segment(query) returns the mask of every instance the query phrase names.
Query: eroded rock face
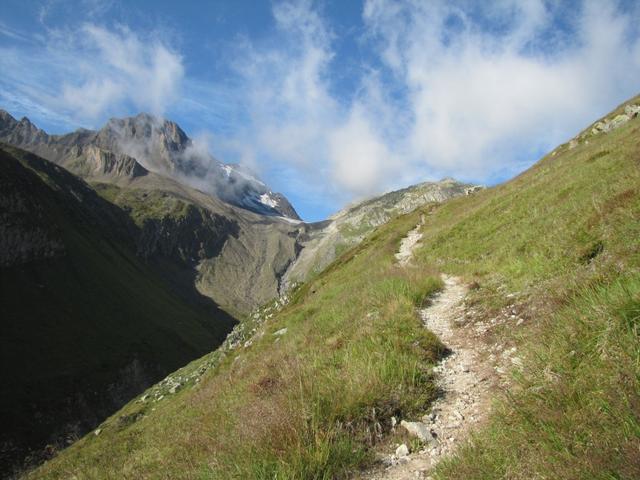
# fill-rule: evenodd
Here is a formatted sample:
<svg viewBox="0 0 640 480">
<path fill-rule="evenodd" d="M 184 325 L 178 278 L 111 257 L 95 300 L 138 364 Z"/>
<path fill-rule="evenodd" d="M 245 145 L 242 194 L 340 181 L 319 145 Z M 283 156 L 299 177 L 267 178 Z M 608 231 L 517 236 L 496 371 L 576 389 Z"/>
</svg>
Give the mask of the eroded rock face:
<svg viewBox="0 0 640 480">
<path fill-rule="evenodd" d="M 95 177 L 125 177 L 131 179 L 145 175 L 149 173 L 136 159 L 124 154 L 117 154 L 92 145 L 85 147 L 74 147 L 78 159 L 76 169 L 84 168 L 86 176 Z"/>
</svg>

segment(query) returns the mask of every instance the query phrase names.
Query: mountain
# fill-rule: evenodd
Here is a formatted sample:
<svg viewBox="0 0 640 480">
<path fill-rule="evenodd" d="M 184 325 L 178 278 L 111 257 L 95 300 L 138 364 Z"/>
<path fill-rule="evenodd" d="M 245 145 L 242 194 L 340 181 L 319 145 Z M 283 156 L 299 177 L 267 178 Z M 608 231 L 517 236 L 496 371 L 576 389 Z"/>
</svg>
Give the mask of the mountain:
<svg viewBox="0 0 640 480">
<path fill-rule="evenodd" d="M 449 177 L 439 182 L 425 182 L 356 203 L 340 211 L 325 221 L 310 225 L 305 236 L 301 238 L 302 249 L 283 277 L 283 290 L 308 279 L 311 274 L 317 274 L 325 268 L 342 252 L 358 244 L 375 229 L 399 215 L 408 213 L 427 204 L 440 203 L 459 196 L 472 194 L 482 189 L 482 186 L 461 183 Z"/>
<path fill-rule="evenodd" d="M 37 461 L 38 450 L 47 445 L 63 446 L 85 432 L 135 395 L 170 372 L 219 345 L 235 323 L 234 319 L 194 289 L 190 295 L 200 301 L 186 302 L 137 254 L 135 242 L 140 230 L 126 212 L 103 199 L 89 185 L 55 164 L 16 148 L 0 144 L 0 320 L 2 331 L 0 350 L 3 383 L 0 398 L 0 466 L 3 471 L 32 448 Z"/>
<path fill-rule="evenodd" d="M 433 367 L 449 350 L 423 323 L 416 313 L 444 286 L 439 274 L 457 275 L 466 286 L 464 302 L 456 306 L 460 318 L 453 331 L 467 331 L 482 353 L 463 368 L 477 375 L 477 382 L 466 385 L 470 390 L 483 385 L 490 399 L 486 421 L 451 416 L 473 429 L 474 439 L 427 474 L 440 478 L 639 478 L 638 450 L 640 436 L 638 344 L 640 309 L 640 170 L 638 160 L 640 148 L 640 98 L 636 96 L 508 182 L 439 204 L 422 206 L 379 227 L 282 300 L 274 302 L 241 323 L 219 349 L 173 373 L 119 410 L 95 430 L 31 473 L 26 478 L 123 478 L 134 472 L 137 478 L 357 478 L 383 452 L 387 462 L 399 443 L 406 443 L 428 462 L 430 452 L 454 445 L 445 431 L 431 436 L 423 447 L 416 438 L 409 441 L 396 421 L 427 418 L 433 401 L 441 394 L 436 380 L 444 373 Z M 398 265 L 394 255 L 410 231 L 423 235 L 408 266 Z M 493 362 L 478 370 L 477 361 Z M 466 402 L 465 391 L 456 400 Z M 378 463 L 382 476 L 387 467 Z"/>
<path fill-rule="evenodd" d="M 30 450 L 36 464 L 46 443 L 52 445 L 48 453 L 73 441 L 160 377 L 218 346 L 236 320 L 287 291 L 287 273 L 295 265 L 295 274 L 306 274 L 312 263 L 296 264 L 297 258 L 321 235 L 328 252 L 346 246 L 343 237 L 318 234 L 317 226 L 301 223 L 284 197 L 270 190 L 244 168 L 222 164 L 195 151 L 195 146 L 175 123 L 145 115 L 110 121 L 99 131 L 81 130 L 62 136 L 49 135 L 25 118 L 19 121 L 0 111 L 0 137 L 16 146 L 2 145 L 3 186 L 0 267 L 6 335 L 2 341 L 4 367 L 19 362 L 19 367 L 8 369 L 2 411 L 5 427 L 1 457 L 3 465 L 15 464 Z M 464 187 L 452 182 L 408 189 L 425 195 L 392 194 L 351 209 L 345 217 L 360 225 L 360 235 L 348 238 L 351 245 L 361 241 L 367 232 L 396 215 L 427 201 L 443 200 L 463 193 Z M 38 352 L 23 360 L 22 351 Z"/>
<path fill-rule="evenodd" d="M 184 183 L 216 196 L 228 203 L 264 215 L 277 215 L 299 220 L 294 208 L 283 195 L 272 191 L 243 166 L 221 163 L 195 144 L 176 123 L 143 113 L 133 117 L 109 120 L 99 131 L 81 129 L 66 135 L 49 135 L 31 123 L 26 117 L 18 121 L 5 111 L 0 110 L 0 140 L 32 152 L 61 165 L 85 179 L 92 179 L 121 173 L 122 167 L 118 168 L 114 165 L 107 169 L 101 166 L 100 157 L 107 154 L 118 156 L 120 162 L 135 159 L 139 166 L 129 165 L 126 170 L 134 169 L 139 176 L 144 170 L 179 179 Z"/>
<path fill-rule="evenodd" d="M 0 139 L 41 156 L 63 167 L 87 181 L 102 196 L 128 212 L 138 228 L 136 240 L 136 253 L 148 261 L 179 291 L 195 289 L 238 317 L 278 295 L 282 276 L 299 251 L 298 237 L 304 226 L 285 197 L 272 191 L 243 167 L 223 164 L 197 149 L 181 128 L 173 122 L 142 114 L 128 118 L 110 120 L 102 129 L 95 131 L 81 129 L 66 135 L 49 135 L 24 118 L 18 121 L 3 110 L 0 114 Z"/>
<path fill-rule="evenodd" d="M 64 167 L 87 181 L 104 197 L 129 212 L 140 229 L 137 253 L 158 264 L 168 258 L 182 264 L 185 271 L 178 278 L 196 285 L 197 290 L 237 316 L 246 314 L 329 264 L 339 252 L 358 243 L 376 227 L 401 213 L 405 213 L 425 203 L 438 202 L 469 192 L 477 187 L 450 180 L 422 184 L 361 202 L 339 213 L 327 221 L 305 225 L 284 196 L 271 190 L 244 167 L 221 163 L 197 147 L 177 124 L 145 114 L 121 119 L 112 119 L 99 131 L 81 129 L 66 135 L 49 135 L 24 118 L 18 121 L 6 112 L 0 110 L 0 139 L 35 153 Z M 214 222 L 201 227 L 199 219 L 211 212 L 236 226 L 233 234 L 226 228 L 217 228 Z M 223 248 L 213 256 L 198 247 L 198 238 L 220 243 Z M 176 211 L 200 212 L 176 218 Z M 177 276 L 171 268 L 167 278 L 173 282 Z"/>
</svg>

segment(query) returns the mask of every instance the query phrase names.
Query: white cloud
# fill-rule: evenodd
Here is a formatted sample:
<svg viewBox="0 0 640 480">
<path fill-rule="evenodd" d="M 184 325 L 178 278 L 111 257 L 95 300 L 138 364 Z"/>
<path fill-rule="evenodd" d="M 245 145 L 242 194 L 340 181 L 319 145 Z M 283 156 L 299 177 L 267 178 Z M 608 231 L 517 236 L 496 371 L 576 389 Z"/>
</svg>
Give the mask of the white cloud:
<svg viewBox="0 0 640 480">
<path fill-rule="evenodd" d="M 336 126 L 328 134 L 328 158 L 331 164 L 332 177 L 338 186 L 356 194 L 369 194 L 373 188 L 386 182 L 385 173 L 394 173 L 396 160 L 379 136 L 374 132 L 365 112 L 358 108 L 354 108 L 346 122 Z"/>
<path fill-rule="evenodd" d="M 3 72 L 3 86 L 0 90 L 1 98 L 26 98 L 50 113 L 48 117 L 58 117 L 58 124 L 92 126 L 103 121 L 108 115 L 122 116 L 124 112 L 146 111 L 160 116 L 180 98 L 184 74 L 182 57 L 153 34 L 141 35 L 123 27 L 111 29 L 89 23 L 77 28 L 48 29 L 42 38 L 33 37 L 28 45 L 0 46 L 0 67 Z"/>
<path fill-rule="evenodd" d="M 630 43 L 627 36 L 633 24 L 632 18 L 619 14 L 610 2 L 590 2 L 572 12 L 574 20 L 570 44 L 554 23 L 554 12 L 542 1 L 494 3 L 485 21 L 510 19 L 509 25 L 501 33 L 487 25 L 481 26 L 478 18 L 461 8 L 442 3 L 371 0 L 365 4 L 364 18 L 370 33 L 377 39 L 383 61 L 407 90 L 413 122 L 405 138 L 395 139 L 397 145 L 406 142 L 410 162 L 422 162 L 432 170 L 475 178 L 489 178 L 492 172 L 523 155 L 532 155 L 540 148 L 550 148 L 623 99 L 635 93 L 640 66 L 638 39 Z"/>
<path fill-rule="evenodd" d="M 337 69 L 335 39 L 325 18 L 312 8 L 311 2 L 281 3 L 273 8 L 279 31 L 278 42 L 266 47 L 245 44 L 241 70 L 250 122 L 242 136 L 265 162 L 285 163 L 296 168 L 308 183 L 323 182 L 326 197 L 336 193 L 347 199 L 418 181 L 447 175 L 488 182 L 497 175 L 514 174 L 543 150 L 552 148 L 635 91 L 640 70 L 640 41 L 631 34 L 636 13 L 620 14 L 612 2 L 589 2 L 565 12 L 541 0 L 495 2 L 488 8 L 476 9 L 472 3 L 370 0 L 364 3 L 362 40 L 378 59 L 359 68 L 359 88 L 354 96 L 337 93 L 331 80 Z M 556 21 L 562 15 L 566 30 L 559 29 Z"/>
<path fill-rule="evenodd" d="M 77 80 L 67 79 L 62 88 L 62 102 L 65 108 L 76 110 L 83 118 L 95 119 L 103 115 L 105 111 L 121 109 L 123 101 L 134 105 L 140 110 L 145 110 L 157 115 L 163 115 L 167 107 L 178 98 L 181 83 L 185 74 L 181 57 L 158 40 L 144 39 L 125 28 L 112 31 L 92 24 L 86 24 L 72 37 L 83 44 L 80 49 L 76 44 L 71 52 L 78 56 L 75 63 L 80 74 Z M 55 42 L 55 48 L 60 48 L 60 42 Z"/>
<path fill-rule="evenodd" d="M 309 0 L 274 3 L 275 33 L 241 40 L 237 46 L 215 52 L 216 59 L 197 58 L 201 62 L 231 63 L 237 75 L 218 79 L 187 77 L 181 55 L 157 35 L 130 31 L 125 27 L 107 28 L 92 22 L 74 30 L 47 30 L 45 49 L 0 46 L 0 96 L 17 103 L 40 105 L 47 113 L 58 112 L 64 120 L 90 125 L 109 116 L 143 110 L 162 115 L 168 110 L 190 120 L 205 131 L 209 122 L 226 129 L 210 137 L 220 159 L 236 158 L 269 173 L 281 189 L 293 188 L 319 196 L 318 202 L 338 206 L 347 200 L 427 179 L 448 176 L 487 182 L 515 174 L 543 151 L 557 145 L 637 91 L 640 74 L 640 7 L 626 5 L 624 12 L 614 0 L 572 4 L 539 0 L 498 0 L 491 2 L 396 0 L 365 0 L 362 13 L 363 26 L 346 41 L 337 25 Z M 348 70 L 349 88 L 339 81 Z"/>
</svg>

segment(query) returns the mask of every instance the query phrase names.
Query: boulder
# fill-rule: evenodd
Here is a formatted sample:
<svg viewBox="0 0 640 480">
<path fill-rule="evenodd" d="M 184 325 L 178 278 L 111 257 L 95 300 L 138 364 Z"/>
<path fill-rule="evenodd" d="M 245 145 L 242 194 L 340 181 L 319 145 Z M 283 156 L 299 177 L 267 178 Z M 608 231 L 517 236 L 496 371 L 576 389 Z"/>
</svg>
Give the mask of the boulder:
<svg viewBox="0 0 640 480">
<path fill-rule="evenodd" d="M 434 438 L 430 430 L 427 425 L 421 422 L 408 422 L 403 420 L 400 424 L 409 434 L 418 438 L 424 442 L 430 442 L 434 440 Z"/>
<path fill-rule="evenodd" d="M 631 118 L 637 117 L 640 113 L 640 105 L 637 105 L 633 104 L 631 105 L 627 105 L 624 110 L 626 115 L 627 115 Z"/>
<path fill-rule="evenodd" d="M 395 450 L 395 455 L 398 459 L 409 455 L 409 450 L 406 444 L 402 444 Z"/>
</svg>

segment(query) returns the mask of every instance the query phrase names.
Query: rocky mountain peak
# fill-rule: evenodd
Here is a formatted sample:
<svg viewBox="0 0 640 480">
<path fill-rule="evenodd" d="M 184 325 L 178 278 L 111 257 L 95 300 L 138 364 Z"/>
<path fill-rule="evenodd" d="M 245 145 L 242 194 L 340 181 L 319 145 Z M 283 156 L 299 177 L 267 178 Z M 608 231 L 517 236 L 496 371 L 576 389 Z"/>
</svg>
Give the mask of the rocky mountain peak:
<svg viewBox="0 0 640 480">
<path fill-rule="evenodd" d="M 2 129 L 8 126 L 14 125 L 18 123 L 14 117 L 8 112 L 2 109 L 0 109 L 0 129 Z"/>
<path fill-rule="evenodd" d="M 25 144 L 27 145 L 46 141 L 48 136 L 45 132 L 36 126 L 24 115 L 19 122 L 5 110 L 0 110 L 0 137 L 9 144 Z"/>
<path fill-rule="evenodd" d="M 0 110 L 0 140 L 30 151 L 66 167 L 84 178 L 100 177 L 101 182 L 110 177 L 116 182 L 124 177 L 135 178 L 151 172 L 172 178 L 182 183 L 219 198 L 228 203 L 260 214 L 272 216 L 283 216 L 298 220 L 295 210 L 284 196 L 271 190 L 251 172 L 241 166 L 221 163 L 204 149 L 197 148 L 178 123 L 146 113 L 124 118 L 112 118 L 98 131 L 80 129 L 65 135 L 49 135 L 37 127 L 26 117 L 18 121 L 4 110 Z"/>
</svg>

